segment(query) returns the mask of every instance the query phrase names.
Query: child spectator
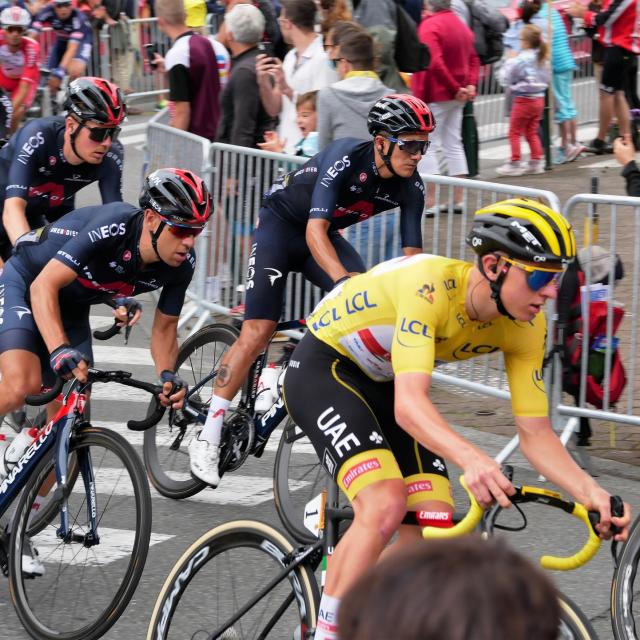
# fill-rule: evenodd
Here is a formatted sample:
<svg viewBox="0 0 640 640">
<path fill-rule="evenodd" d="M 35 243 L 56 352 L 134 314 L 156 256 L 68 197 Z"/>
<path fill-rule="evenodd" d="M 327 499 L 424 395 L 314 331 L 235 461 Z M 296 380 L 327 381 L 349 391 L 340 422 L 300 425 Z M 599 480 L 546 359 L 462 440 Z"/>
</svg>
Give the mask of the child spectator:
<svg viewBox="0 0 640 640">
<path fill-rule="evenodd" d="M 298 95 L 296 102 L 296 123 L 302 134 L 302 138 L 295 144 L 295 155 L 307 157 L 312 157 L 318 153 L 317 113 L 316 106 L 317 91 L 311 91 Z M 282 153 L 284 149 L 284 142 L 277 135 L 276 131 L 265 131 L 264 136 L 265 141 L 256 145 L 263 150 Z"/>
<path fill-rule="evenodd" d="M 499 80 L 503 86 L 508 87 L 512 98 L 512 104 L 509 129 L 509 138 L 511 146 L 511 159 L 496 170 L 499 175 L 518 176 L 528 173 L 544 173 L 544 152 L 538 132 L 538 125 L 544 109 L 544 95 L 549 83 L 548 47 L 542 38 L 542 30 L 534 25 L 528 24 L 523 27 L 520 33 L 520 44 L 521 50 L 518 55 L 507 60 L 500 71 Z M 523 135 L 530 146 L 531 158 L 527 167 L 521 163 L 521 154 L 520 139 Z"/>
</svg>

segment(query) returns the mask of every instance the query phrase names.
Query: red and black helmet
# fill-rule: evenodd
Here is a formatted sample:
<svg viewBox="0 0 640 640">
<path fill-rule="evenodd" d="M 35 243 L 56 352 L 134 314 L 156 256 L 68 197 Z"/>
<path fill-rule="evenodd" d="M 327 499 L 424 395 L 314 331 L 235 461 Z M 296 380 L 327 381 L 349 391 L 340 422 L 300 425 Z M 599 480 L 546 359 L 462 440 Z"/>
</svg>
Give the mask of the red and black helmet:
<svg viewBox="0 0 640 640">
<path fill-rule="evenodd" d="M 103 124 L 117 126 L 122 122 L 126 115 L 127 109 L 123 93 L 116 85 L 102 78 L 96 77 L 83 77 L 72 81 L 68 87 L 64 107 L 68 114 L 80 122 L 93 121 Z"/>
<path fill-rule="evenodd" d="M 212 199 L 203 180 L 194 173 L 188 170 L 172 168 L 163 168 L 153 172 L 146 177 L 139 199 L 140 208 L 151 209 L 171 223 L 186 226 L 204 226 L 213 212 L 213 206 Z"/>
<path fill-rule="evenodd" d="M 378 100 L 369 111 L 367 122 L 369 132 L 373 135 L 385 132 L 395 136 L 401 133 L 429 133 L 433 131 L 436 125 L 433 115 L 427 104 L 421 100 L 408 94 L 391 94 Z"/>
</svg>

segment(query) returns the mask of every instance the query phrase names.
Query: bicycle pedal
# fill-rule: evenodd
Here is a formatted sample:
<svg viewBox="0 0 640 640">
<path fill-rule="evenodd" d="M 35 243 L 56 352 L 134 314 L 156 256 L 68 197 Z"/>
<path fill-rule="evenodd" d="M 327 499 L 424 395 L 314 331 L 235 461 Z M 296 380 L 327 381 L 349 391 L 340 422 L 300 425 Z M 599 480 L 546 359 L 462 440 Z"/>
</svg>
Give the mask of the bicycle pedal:
<svg viewBox="0 0 640 640">
<path fill-rule="evenodd" d="M 261 458 L 266 448 L 267 443 L 269 439 L 259 440 L 256 437 L 256 442 L 254 446 L 253 454 L 255 458 Z"/>
</svg>

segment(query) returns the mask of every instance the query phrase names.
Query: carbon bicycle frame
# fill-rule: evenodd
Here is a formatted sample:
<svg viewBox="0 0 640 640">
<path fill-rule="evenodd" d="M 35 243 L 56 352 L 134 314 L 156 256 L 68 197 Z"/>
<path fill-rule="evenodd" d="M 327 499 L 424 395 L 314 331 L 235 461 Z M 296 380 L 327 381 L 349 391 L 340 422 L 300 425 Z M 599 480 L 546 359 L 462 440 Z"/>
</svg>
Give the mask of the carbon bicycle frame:
<svg viewBox="0 0 640 640">
<path fill-rule="evenodd" d="M 54 463 L 57 483 L 54 499 L 60 500 L 61 521 L 56 536 L 66 541 L 70 534 L 67 498 L 69 490 L 67 483 L 69 468 L 69 450 L 71 434 L 78 420 L 86 401 L 85 394 L 71 391 L 55 417 L 40 430 L 36 439 L 24 453 L 0 485 L 0 517 L 7 511 L 15 498 L 24 487 L 30 475 L 47 453 L 55 447 Z M 80 449 L 77 453 L 78 463 L 84 482 L 87 499 L 87 508 L 91 529 L 89 536 L 97 540 L 96 497 L 95 480 L 89 451 Z"/>
</svg>

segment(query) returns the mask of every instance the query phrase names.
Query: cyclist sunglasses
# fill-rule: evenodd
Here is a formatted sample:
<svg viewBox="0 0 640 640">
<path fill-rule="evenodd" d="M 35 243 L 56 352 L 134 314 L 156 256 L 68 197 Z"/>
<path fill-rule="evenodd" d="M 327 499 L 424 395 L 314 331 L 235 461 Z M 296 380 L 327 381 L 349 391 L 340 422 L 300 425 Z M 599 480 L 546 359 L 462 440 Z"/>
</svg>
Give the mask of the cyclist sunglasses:
<svg viewBox="0 0 640 640">
<path fill-rule="evenodd" d="M 112 142 L 116 142 L 118 138 L 121 131 L 121 128 L 118 126 L 103 128 L 98 127 L 90 128 L 84 125 L 84 129 L 85 127 L 89 133 L 89 137 L 92 141 L 101 143 L 105 141 L 107 138 L 111 138 Z"/>
<path fill-rule="evenodd" d="M 500 255 L 500 259 L 519 268 L 527 273 L 527 284 L 532 291 L 538 291 L 552 282 L 558 286 L 564 270 L 552 269 L 531 266 Z"/>
<path fill-rule="evenodd" d="M 70 2 L 57 2 L 59 3 L 54 3 L 54 7 L 67 8 L 71 6 L 73 4 Z"/>
<path fill-rule="evenodd" d="M 429 140 L 404 140 L 389 136 L 386 136 L 388 140 L 396 143 L 399 149 L 411 155 L 419 154 L 425 155 L 431 143 Z"/>
<path fill-rule="evenodd" d="M 9 33 L 19 33 L 21 34 L 25 32 L 25 28 L 20 26 L 14 25 L 10 26 L 3 27 L 3 29 Z"/>
<path fill-rule="evenodd" d="M 196 237 L 204 230 L 204 226 L 191 226 L 181 225 L 168 221 L 166 218 L 162 217 L 162 219 L 172 235 L 180 239 L 184 239 L 192 237 Z"/>
</svg>

